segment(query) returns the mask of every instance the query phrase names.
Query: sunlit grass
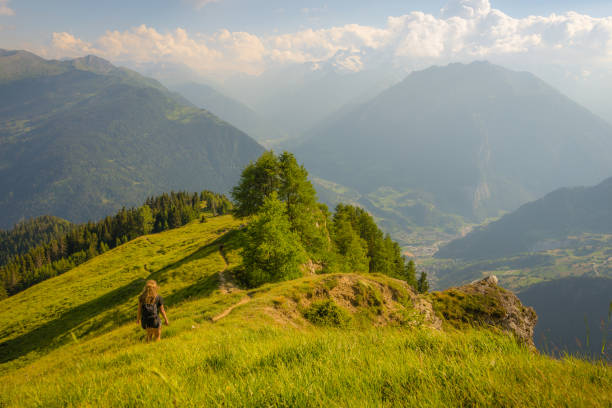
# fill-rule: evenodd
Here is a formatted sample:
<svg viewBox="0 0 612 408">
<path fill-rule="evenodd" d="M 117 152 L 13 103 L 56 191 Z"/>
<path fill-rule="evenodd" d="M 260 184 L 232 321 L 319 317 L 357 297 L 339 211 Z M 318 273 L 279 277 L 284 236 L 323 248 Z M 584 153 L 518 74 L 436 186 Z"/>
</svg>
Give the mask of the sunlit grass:
<svg viewBox="0 0 612 408">
<path fill-rule="evenodd" d="M 142 334 L 135 325 L 126 326 L 87 342 L 62 348 L 21 369 L 1 378 L 0 390 L 6 405 L 29 407 L 91 406 L 104 407 L 137 406 L 365 406 L 479 406 L 511 407 L 608 406 L 612 401 L 612 375 L 609 367 L 572 359 L 558 361 L 532 353 L 517 344 L 512 338 L 482 331 L 444 333 L 428 330 L 409 330 L 394 328 L 361 330 L 325 329 L 295 329 L 263 326 L 243 321 L 243 326 L 205 323 L 196 328 L 184 327 L 168 333 L 162 343 L 142 344 Z"/>
<path fill-rule="evenodd" d="M 231 253 L 237 248 L 230 235 L 223 235 L 240 224 L 230 216 L 209 218 L 205 224 L 195 221 L 182 228 L 139 238 L 97 257 L 58 277 L 44 281 L 27 290 L 0 302 L 0 363 L 9 362 L 17 364 L 41 352 L 45 352 L 71 340 L 73 334 L 79 338 L 96 335 L 135 319 L 136 299 L 146 279 L 155 279 L 161 284 L 161 292 L 170 308 L 193 297 L 207 297 L 218 287 L 218 274 L 226 265 L 218 250 L 220 240 L 224 241 L 226 252 Z M 240 258 L 232 255 L 229 262 Z"/>
<path fill-rule="evenodd" d="M 347 328 L 314 328 L 304 319 L 293 325 L 283 324 L 265 312 L 276 306 L 282 311 L 283 304 L 335 287 L 335 275 L 315 276 L 262 287 L 252 291 L 236 290 L 227 295 L 218 291 L 219 273 L 227 267 L 218 250 L 221 242 L 232 269 L 241 263 L 235 230 L 242 223 L 228 215 L 194 222 L 182 228 L 143 237 L 108 252 L 60 276 L 50 279 L 0 303 L 0 407 L 109 407 L 292 406 L 353 407 L 404 406 L 479 406 L 506 407 L 611 406 L 612 373 L 609 366 L 573 359 L 556 360 L 531 352 L 509 336 L 485 330 L 439 331 L 422 327 L 375 327 L 368 323 L 368 313 L 378 316 L 377 306 L 363 295 L 364 315 L 359 321 L 356 314 Z M 144 344 L 144 333 L 135 323 L 136 297 L 148 277 L 159 280 L 172 325 L 164 328 L 161 343 Z M 394 285 L 386 276 L 343 274 L 373 287 L 374 283 Z M 216 323 L 210 319 L 248 296 L 250 300 Z M 397 287 L 398 301 L 409 306 L 409 295 Z M 374 290 L 366 296 L 379 296 Z"/>
</svg>

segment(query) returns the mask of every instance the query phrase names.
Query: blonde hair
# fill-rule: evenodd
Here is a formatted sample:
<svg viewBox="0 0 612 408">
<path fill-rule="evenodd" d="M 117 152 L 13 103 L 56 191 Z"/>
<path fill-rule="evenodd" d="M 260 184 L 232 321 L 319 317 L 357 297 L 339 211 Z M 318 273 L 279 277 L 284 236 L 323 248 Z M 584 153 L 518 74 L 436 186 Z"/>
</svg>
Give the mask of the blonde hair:
<svg viewBox="0 0 612 408">
<path fill-rule="evenodd" d="M 155 280 L 148 280 L 146 283 L 144 288 L 139 297 L 139 302 L 145 304 L 153 304 L 158 296 L 158 290 L 159 288 Z"/>
</svg>

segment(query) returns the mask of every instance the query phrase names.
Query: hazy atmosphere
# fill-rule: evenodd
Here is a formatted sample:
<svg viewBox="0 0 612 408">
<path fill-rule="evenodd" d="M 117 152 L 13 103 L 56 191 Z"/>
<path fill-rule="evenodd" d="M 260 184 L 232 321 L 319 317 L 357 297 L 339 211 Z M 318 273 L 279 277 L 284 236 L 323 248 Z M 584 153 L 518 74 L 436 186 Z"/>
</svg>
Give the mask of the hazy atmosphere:
<svg viewBox="0 0 612 408">
<path fill-rule="evenodd" d="M 96 1 L 0 0 L 0 407 L 246 406 L 285 407 L 611 407 L 612 397 L 612 4 L 609 0 L 291 1 L 206 0 Z"/>
<path fill-rule="evenodd" d="M 611 121 L 612 110 L 601 95 L 612 91 L 612 5 L 606 0 L 575 1 L 529 0 L 387 1 L 383 2 L 357 1 L 302 2 L 221 0 L 131 1 L 80 2 L 74 1 L 45 2 L 29 0 L 3 0 L 0 7 L 0 47 L 8 49 L 26 49 L 47 58 L 67 58 L 94 54 L 115 63 L 176 80 L 176 75 L 222 81 L 240 74 L 257 75 L 294 64 L 310 63 L 313 70 L 329 66 L 338 71 L 354 72 L 375 70 L 392 71 L 400 75 L 435 64 L 486 60 L 513 69 L 530 71 Z"/>
</svg>

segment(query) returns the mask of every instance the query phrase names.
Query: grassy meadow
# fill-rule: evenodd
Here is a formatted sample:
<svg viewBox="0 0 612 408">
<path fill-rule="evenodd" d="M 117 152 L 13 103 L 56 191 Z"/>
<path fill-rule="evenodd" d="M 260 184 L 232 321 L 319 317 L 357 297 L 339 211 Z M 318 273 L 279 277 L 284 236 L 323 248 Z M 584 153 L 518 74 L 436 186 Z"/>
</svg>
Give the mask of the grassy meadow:
<svg viewBox="0 0 612 408">
<path fill-rule="evenodd" d="M 376 274 L 361 278 L 363 307 L 354 309 L 353 323 L 343 328 L 310 325 L 304 318 L 280 319 L 270 309 L 282 310 L 313 294 L 337 284 L 334 276 L 313 276 L 247 291 L 222 284 L 240 264 L 237 232 L 241 223 L 228 215 L 190 223 L 182 228 L 141 237 L 93 259 L 60 276 L 47 280 L 0 303 L 0 407 L 192 407 L 209 406 L 297 407 L 442 406 L 555 407 L 565 406 L 604 407 L 612 406 L 612 369 L 608 365 L 567 358 L 556 360 L 538 354 L 517 343 L 514 338 L 488 330 L 435 330 L 420 324 L 376 325 L 387 312 L 381 309 L 374 287 L 389 280 Z M 137 297 L 146 279 L 156 279 L 160 284 L 170 320 L 159 343 L 144 344 L 144 333 L 135 323 Z M 397 307 L 409 314 L 409 302 L 399 295 Z M 234 306 L 230 313 L 213 323 L 213 319 Z M 218 250 L 223 243 L 225 259 Z"/>
</svg>

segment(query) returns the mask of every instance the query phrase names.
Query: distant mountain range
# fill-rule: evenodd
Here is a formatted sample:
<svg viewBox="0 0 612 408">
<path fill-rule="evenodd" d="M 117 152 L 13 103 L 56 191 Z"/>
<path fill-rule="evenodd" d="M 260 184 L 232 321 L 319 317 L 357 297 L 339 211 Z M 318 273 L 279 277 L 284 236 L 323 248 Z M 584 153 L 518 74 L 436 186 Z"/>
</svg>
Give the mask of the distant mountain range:
<svg viewBox="0 0 612 408">
<path fill-rule="evenodd" d="M 20 219 L 49 213 L 76 222 L 99 218 L 120 208 L 142 202 L 145 197 L 164 191 L 184 189 L 194 191 L 205 189 L 226 192 L 235 184 L 244 165 L 261 154 L 263 148 L 247 135 L 206 111 L 195 107 L 182 97 L 169 91 L 156 81 L 93 56 L 64 61 L 48 61 L 28 52 L 0 50 L 0 227 L 7 228 Z"/>
<path fill-rule="evenodd" d="M 273 127 L 272 121 L 264 118 L 248 106 L 241 102 L 223 94 L 212 87 L 208 85 L 194 82 L 189 82 L 172 86 L 171 88 L 199 107 L 205 109 L 243 131 L 260 142 L 273 141 L 281 139 L 287 136 L 280 130 Z"/>
<path fill-rule="evenodd" d="M 595 186 L 589 187 L 561 188 L 536 201 L 523 205 L 519 209 L 484 227 L 479 228 L 462 238 L 452 241 L 437 252 L 436 258 L 454 258 L 467 260 L 492 259 L 512 256 L 525 252 L 534 252 L 569 247 L 568 237 L 585 233 L 612 234 L 612 177 Z"/>
<path fill-rule="evenodd" d="M 291 138 L 301 137 L 314 126 L 348 105 L 365 101 L 374 96 L 392 84 L 398 82 L 401 77 L 384 70 L 354 72 L 341 69 L 329 63 L 314 64 L 304 63 L 270 70 L 259 76 L 245 75 L 238 75 L 227 79 L 216 88 L 222 93 L 245 103 L 262 116 L 271 120 L 275 127 L 281 129 Z"/>
<path fill-rule="evenodd" d="M 368 101 L 337 113 L 312 130 L 295 152 L 313 174 L 367 194 L 383 186 L 399 191 L 421 192 L 425 196 L 431 196 L 431 204 L 441 211 L 460 215 L 476 221 L 498 215 L 502 211 L 510 211 L 561 186 L 593 184 L 612 174 L 612 126 L 574 102 L 529 73 L 512 71 L 484 62 L 476 62 L 468 65 L 458 64 L 431 68 L 410 74 L 405 80 Z"/>
<path fill-rule="evenodd" d="M 603 342 L 608 341 L 607 347 L 611 346 L 612 326 L 608 320 L 612 305 L 612 177 L 595 186 L 558 189 L 540 199 L 522 206 L 517 210 L 444 246 L 436 253 L 431 272 L 436 276 L 440 288 L 462 284 L 489 274 L 496 274 L 505 286 L 516 291 L 524 303 L 535 308 L 539 316 L 535 337 L 538 349 L 559 355 L 565 352 L 574 352 L 596 356 L 600 355 Z"/>
</svg>

